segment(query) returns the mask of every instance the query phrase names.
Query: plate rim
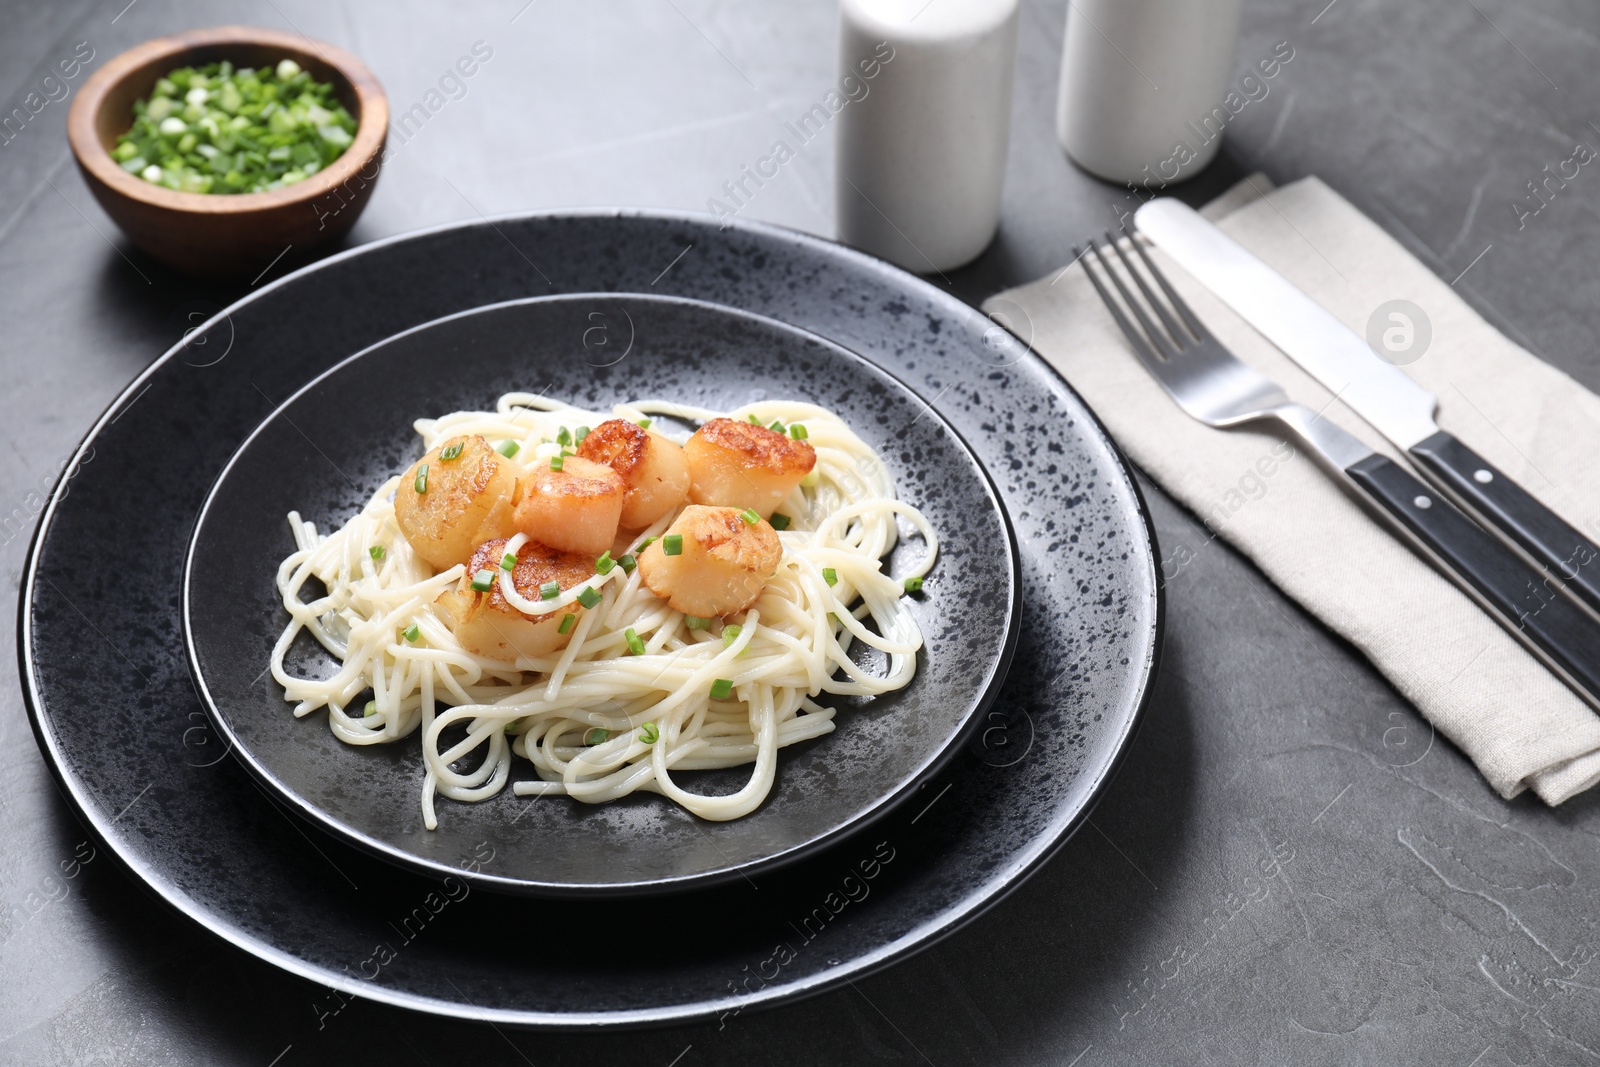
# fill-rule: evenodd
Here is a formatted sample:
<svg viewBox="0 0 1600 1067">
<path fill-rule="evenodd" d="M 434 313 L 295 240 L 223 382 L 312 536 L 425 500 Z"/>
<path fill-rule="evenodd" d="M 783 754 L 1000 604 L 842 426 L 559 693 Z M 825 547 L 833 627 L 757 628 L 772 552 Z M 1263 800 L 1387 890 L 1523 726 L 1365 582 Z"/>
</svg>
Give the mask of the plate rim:
<svg viewBox="0 0 1600 1067">
<path fill-rule="evenodd" d="M 530 898 L 622 899 L 692 891 L 774 871 L 806 859 L 892 814 L 949 765 L 985 712 L 993 706 L 1009 672 L 1019 638 L 1024 593 L 1019 545 L 999 488 L 964 436 L 899 376 L 836 341 L 792 324 L 738 308 L 684 296 L 613 291 L 548 294 L 495 302 L 458 311 L 401 330 L 337 361 L 312 377 L 275 406 L 240 442 L 209 486 L 185 545 L 180 585 L 182 637 L 191 680 L 212 724 L 228 742 L 228 752 L 257 782 L 318 828 L 376 857 L 416 873 L 433 877 L 454 876 L 484 890 Z M 1001 522 L 1010 579 L 999 654 L 990 664 L 965 715 L 927 760 L 870 805 L 821 834 L 771 855 L 701 873 L 667 878 L 605 883 L 545 882 L 455 867 L 396 847 L 334 817 L 286 786 L 239 738 L 207 685 L 195 639 L 191 610 L 195 557 L 206 521 L 219 492 L 246 450 L 296 403 L 333 376 L 392 343 L 448 323 L 508 309 L 596 298 L 711 310 L 805 338 L 892 382 L 924 407 L 955 443 L 978 475 L 978 481 Z"/>
<path fill-rule="evenodd" d="M 719 224 L 713 215 L 683 210 L 614 208 L 512 211 L 392 234 L 329 255 L 299 268 L 225 306 L 161 354 L 116 395 L 83 436 L 54 485 L 34 529 L 18 586 L 18 676 L 30 722 L 52 777 L 81 824 L 159 901 L 234 947 L 317 986 L 399 1008 L 451 1019 L 574 1032 L 692 1024 L 737 1008 L 766 1008 L 807 999 L 845 984 L 848 978 L 871 975 L 952 935 L 1005 899 L 1064 845 L 1091 815 L 1125 762 L 1152 701 L 1166 640 L 1166 593 L 1159 569 L 1160 551 L 1153 519 L 1131 462 L 1105 429 L 1104 423 L 1066 378 L 1021 338 L 1027 354 L 1076 401 L 1094 435 L 1114 459 L 1132 496 L 1149 556 L 1152 611 L 1144 663 L 1138 666 L 1137 696 L 1110 756 L 1088 788 L 1084 804 L 1062 827 L 1017 857 L 977 900 L 971 895 L 941 914 L 934 930 L 925 922 L 843 966 L 781 987 L 774 984 L 746 996 L 702 1001 L 690 1007 L 561 1014 L 476 1007 L 381 986 L 362 985 L 293 956 L 264 939 L 217 918 L 163 874 L 119 849 L 108 819 L 80 784 L 64 774 L 54 736 L 44 726 L 34 666 L 31 614 L 43 540 L 64 496 L 62 491 L 93 441 L 152 377 L 189 347 L 189 337 L 205 335 L 233 311 L 326 266 L 405 242 L 460 230 L 496 230 L 501 222 L 628 219 L 680 224 L 698 229 Z M 979 309 L 892 264 L 829 239 L 773 223 L 736 219 L 718 227 L 806 247 L 822 255 L 841 257 L 869 271 L 893 276 L 941 305 L 951 302 L 975 313 Z"/>
</svg>

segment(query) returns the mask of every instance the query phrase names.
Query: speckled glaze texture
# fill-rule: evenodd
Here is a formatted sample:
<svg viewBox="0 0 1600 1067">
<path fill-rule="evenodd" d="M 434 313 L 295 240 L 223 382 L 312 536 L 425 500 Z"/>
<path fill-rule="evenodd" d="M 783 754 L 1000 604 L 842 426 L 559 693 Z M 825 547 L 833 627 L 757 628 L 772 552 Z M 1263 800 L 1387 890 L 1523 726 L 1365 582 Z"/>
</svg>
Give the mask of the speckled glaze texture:
<svg viewBox="0 0 1600 1067">
<path fill-rule="evenodd" d="M 1132 478 L 1093 417 L 1060 378 L 974 309 L 909 275 L 830 243 L 776 228 L 660 213 L 507 217 L 374 243 L 280 280 L 218 316 L 134 382 L 96 427 L 47 508 L 25 572 L 21 613 L 22 676 L 39 741 L 68 798 L 108 847 L 166 901 L 243 949 L 346 994 L 497 1024 L 583 1028 L 707 1018 L 829 988 L 927 946 L 1001 897 L 1079 826 L 1122 756 L 1148 694 L 1162 630 L 1153 536 Z M 1018 539 L 1025 595 L 1015 659 L 998 701 L 952 764 L 888 818 L 782 871 L 673 897 L 674 921 L 653 924 L 645 938 L 630 924 L 597 923 L 587 904 L 545 900 L 534 923 L 526 901 L 400 870 L 303 823 L 227 755 L 192 686 L 181 627 L 181 571 L 192 526 L 211 483 L 246 436 L 286 398 L 336 363 L 405 329 L 474 307 L 548 294 L 678 294 L 735 307 L 813 331 L 878 364 L 910 386 L 964 437 L 996 482 Z M 490 870 L 500 861 L 486 844 L 452 864 Z M 127 560 L 126 567 L 83 567 L 84 558 Z"/>
<path fill-rule="evenodd" d="M 221 733 L 260 781 L 300 812 L 361 846 L 437 877 L 463 873 L 455 864 L 483 842 L 497 857 L 492 867 L 463 875 L 486 888 L 547 894 L 679 889 L 755 874 L 767 865 L 791 861 L 883 814 L 943 766 L 989 705 L 1009 663 L 1019 591 L 1015 545 L 991 482 L 953 431 L 909 390 L 874 366 L 823 339 L 777 322 L 705 303 L 633 295 L 621 301 L 616 344 L 599 340 L 594 297 L 549 297 L 465 313 L 401 335 L 342 364 L 295 395 L 249 439 L 222 475 L 197 524 L 186 581 L 187 629 L 200 687 Z M 296 720 L 275 681 L 261 676 L 287 617 L 273 583 L 279 560 L 295 547 L 283 517 L 293 508 L 329 532 L 361 508 L 381 484 L 423 454 L 412 419 L 460 410 L 491 410 L 500 392 L 536 392 L 602 414 L 626 399 L 657 398 L 723 412 L 766 397 L 816 402 L 838 413 L 881 456 L 902 498 L 920 507 L 945 546 L 923 595 L 903 601 L 925 636 L 916 676 L 907 688 L 875 699 L 823 698 L 839 712 L 833 734 L 783 751 L 772 793 L 757 811 L 733 822 L 701 822 L 659 794 L 640 793 L 600 807 L 556 798 L 515 797 L 510 789 L 477 804 L 438 799 L 439 828 L 425 830 L 418 801 L 423 768 L 416 734 L 388 745 L 348 746 L 330 734 L 324 710 Z M 291 648 L 290 668 L 307 677 L 331 675 L 338 664 L 304 631 Z M 747 768 L 676 776 L 683 788 L 720 794 L 735 792 L 750 778 Z M 906 527 L 886 562 L 888 574 L 907 574 L 926 548 Z M 511 780 L 538 780 L 528 763 L 518 759 Z M 881 672 L 882 656 L 857 660 Z"/>
</svg>

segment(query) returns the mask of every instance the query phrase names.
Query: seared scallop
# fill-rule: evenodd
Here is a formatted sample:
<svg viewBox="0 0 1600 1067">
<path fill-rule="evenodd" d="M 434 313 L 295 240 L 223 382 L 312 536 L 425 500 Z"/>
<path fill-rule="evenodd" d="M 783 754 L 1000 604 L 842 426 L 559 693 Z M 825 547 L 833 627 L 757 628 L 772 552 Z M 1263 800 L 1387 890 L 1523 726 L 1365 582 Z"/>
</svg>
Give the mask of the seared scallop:
<svg viewBox="0 0 1600 1067">
<path fill-rule="evenodd" d="M 621 528 L 636 530 L 649 526 L 685 502 L 691 481 L 689 465 L 682 448 L 666 437 L 625 420 L 613 419 L 602 423 L 589 433 L 577 449 L 578 457 L 609 466 L 624 481 L 625 495 L 620 520 Z"/>
<path fill-rule="evenodd" d="M 754 509 L 765 519 L 789 493 L 815 466 L 816 454 L 809 442 L 796 440 L 763 426 L 718 417 L 707 422 L 690 437 L 683 450 L 687 457 L 692 479 L 689 496 L 695 504 Z"/>
<path fill-rule="evenodd" d="M 565 646 L 584 607 L 576 602 L 549 614 L 527 615 L 508 604 L 497 582 L 508 539 L 498 538 L 480 545 L 470 558 L 467 571 L 456 589 L 446 592 L 437 599 L 451 617 L 453 632 L 462 646 L 472 653 L 496 660 L 512 661 L 520 657 L 543 657 Z M 519 549 L 512 573 L 512 585 L 524 599 L 539 602 L 543 585 L 554 581 L 563 592 L 582 583 L 595 573 L 591 557 L 563 552 L 530 540 Z M 473 589 L 474 577 L 485 571 L 496 579 L 486 592 Z M 563 622 L 569 614 L 576 617 L 563 631 Z"/>
<path fill-rule="evenodd" d="M 506 536 L 516 530 L 513 515 L 520 466 L 500 455 L 481 435 L 451 437 L 441 442 L 405 473 L 394 497 L 396 523 L 416 554 L 440 570 L 468 561 L 477 545 L 493 538 Z"/>
<path fill-rule="evenodd" d="M 514 514 L 516 528 L 530 537 L 561 551 L 595 556 L 611 547 L 616 538 L 625 497 L 625 487 L 621 478 L 610 467 L 576 456 L 566 456 L 560 469 L 552 469 L 546 462 L 527 474 L 521 483 L 521 495 Z"/>
<path fill-rule="evenodd" d="M 743 611 L 757 599 L 780 563 L 782 551 L 776 531 L 764 520 L 749 524 L 739 508 L 692 505 L 685 508 L 665 534 L 649 545 L 637 559 L 643 583 L 676 610 L 689 615 L 709 618 Z"/>
</svg>

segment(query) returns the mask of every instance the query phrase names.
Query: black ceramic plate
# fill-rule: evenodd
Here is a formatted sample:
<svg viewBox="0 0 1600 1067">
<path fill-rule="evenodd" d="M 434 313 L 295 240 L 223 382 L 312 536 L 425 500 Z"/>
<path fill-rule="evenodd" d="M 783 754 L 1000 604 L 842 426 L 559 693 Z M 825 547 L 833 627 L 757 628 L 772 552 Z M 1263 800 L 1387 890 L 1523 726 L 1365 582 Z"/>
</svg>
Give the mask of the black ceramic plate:
<svg viewBox="0 0 1600 1067">
<path fill-rule="evenodd" d="M 546 297 L 467 312 L 399 335 L 341 364 L 292 397 L 251 436 L 221 475 L 198 520 L 185 579 L 186 630 L 199 686 L 225 739 L 258 779 L 311 819 L 375 853 L 437 877 L 457 872 L 456 861 L 482 841 L 500 858 L 494 867 L 470 876 L 489 888 L 534 893 L 645 891 L 747 876 L 766 864 L 791 861 L 884 813 L 942 767 L 992 698 L 1010 657 L 1018 600 L 1016 550 L 994 488 L 956 434 L 900 382 L 838 346 L 789 326 L 712 304 L 665 298 L 629 297 L 627 349 L 594 344 L 593 297 Z M 945 547 L 922 596 L 905 601 L 926 638 L 911 685 L 873 700 L 839 700 L 835 733 L 783 751 L 773 792 L 757 811 L 732 822 L 704 822 L 657 794 L 641 793 L 602 807 L 502 793 L 478 804 L 437 800 L 438 829 L 424 829 L 418 799 L 422 775 L 417 735 L 390 745 L 348 746 L 331 735 L 324 711 L 296 720 L 275 681 L 261 676 L 287 617 L 273 583 L 279 560 L 295 548 L 284 517 L 293 508 L 328 532 L 359 510 L 382 483 L 423 452 L 411 421 L 458 410 L 491 410 L 499 393 L 535 391 L 597 413 L 629 399 L 657 398 L 724 411 L 766 397 L 807 401 L 835 410 L 884 459 L 902 497 L 922 509 Z M 331 674 L 337 663 L 304 631 L 290 649 L 290 669 L 308 677 Z M 734 793 L 748 778 L 748 767 L 682 776 L 682 785 L 699 792 Z M 907 573 L 926 549 L 919 538 L 903 538 L 887 560 L 888 574 Z M 520 760 L 511 781 L 538 779 Z"/>
<path fill-rule="evenodd" d="M 1133 480 L 1099 425 L 1063 380 L 982 315 L 929 283 L 820 239 L 760 225 L 688 215 L 603 213 L 507 217 L 369 244 L 267 285 L 195 331 L 133 383 L 94 427 L 46 506 L 21 585 L 21 677 L 39 743 L 68 800 L 94 834 L 163 900 L 242 949 L 328 987 L 317 1009 L 334 1012 L 348 995 L 500 1025 L 587 1027 L 675 1022 L 736 1012 L 841 985 L 928 945 L 981 912 L 1035 869 L 1082 822 L 1124 753 L 1148 694 L 1160 641 L 1160 594 L 1153 537 Z M 486 304 L 560 293 L 608 293 L 595 309 L 613 344 L 625 341 L 628 293 L 678 295 L 747 310 L 824 336 L 895 374 L 959 431 L 994 479 L 1017 537 L 1025 596 L 1015 656 L 995 707 L 985 713 L 973 741 L 909 803 L 876 824 L 778 872 L 673 896 L 673 922 L 599 921 L 590 903 L 545 899 L 531 922 L 527 901 L 409 873 L 296 819 L 226 753 L 194 691 L 181 635 L 181 573 L 192 526 L 210 485 L 245 438 L 284 399 L 339 361 L 408 328 Z M 454 865 L 494 870 L 501 856 L 477 841 Z"/>
</svg>

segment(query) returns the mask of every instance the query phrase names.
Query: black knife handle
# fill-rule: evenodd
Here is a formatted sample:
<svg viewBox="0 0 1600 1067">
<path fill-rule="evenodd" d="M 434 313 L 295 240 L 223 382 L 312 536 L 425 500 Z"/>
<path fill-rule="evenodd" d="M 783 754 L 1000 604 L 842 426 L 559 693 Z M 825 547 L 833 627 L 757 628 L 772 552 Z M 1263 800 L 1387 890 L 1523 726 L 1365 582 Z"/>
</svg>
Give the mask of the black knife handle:
<svg viewBox="0 0 1600 1067">
<path fill-rule="evenodd" d="M 1551 587 L 1546 579 L 1437 493 L 1398 464 L 1380 455 L 1371 455 L 1345 470 L 1358 486 L 1438 556 L 1458 580 L 1468 583 L 1502 618 L 1508 626 L 1536 646 L 1585 693 L 1592 706 L 1600 697 L 1600 623 Z"/>
<path fill-rule="evenodd" d="M 1600 611 L 1600 548 L 1451 434 L 1442 430 L 1409 449 L 1411 455 L 1483 517 L 1566 584 L 1569 591 L 1596 611 Z"/>
</svg>

